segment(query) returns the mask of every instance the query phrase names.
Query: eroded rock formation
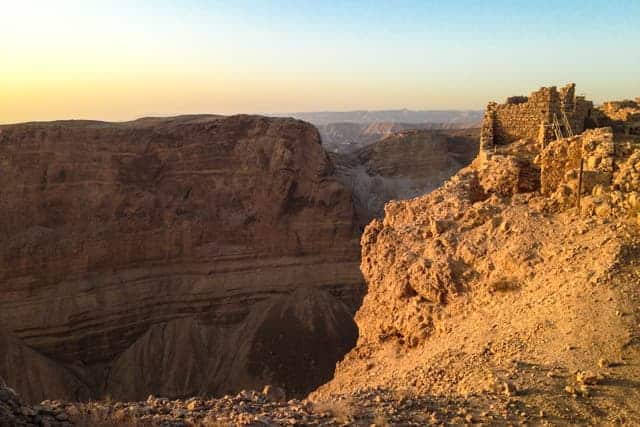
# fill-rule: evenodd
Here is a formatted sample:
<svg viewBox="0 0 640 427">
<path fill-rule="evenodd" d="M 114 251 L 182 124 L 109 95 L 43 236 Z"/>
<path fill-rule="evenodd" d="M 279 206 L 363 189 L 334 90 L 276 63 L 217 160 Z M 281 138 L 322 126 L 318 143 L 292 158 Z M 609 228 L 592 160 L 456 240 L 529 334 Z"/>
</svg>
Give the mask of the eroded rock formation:
<svg viewBox="0 0 640 427">
<path fill-rule="evenodd" d="M 355 341 L 355 329 L 349 321 L 362 292 L 351 194 L 334 178 L 332 165 L 313 126 L 297 120 L 244 116 L 194 116 L 163 119 L 146 119 L 120 124 L 82 121 L 20 124 L 0 127 L 0 237 L 0 328 L 4 333 L 1 343 L 0 373 L 28 400 L 47 398 L 81 399 L 104 396 L 138 398 L 157 392 L 172 395 L 214 393 L 271 382 L 298 394 L 329 378 L 333 364 Z M 332 351 L 310 355 L 304 370 L 305 386 L 283 367 L 297 349 L 286 345 L 288 339 L 311 346 L 331 346 Z M 266 347 L 271 334 L 284 345 L 274 350 Z M 256 351 L 271 354 L 263 363 L 255 363 Z"/>
<path fill-rule="evenodd" d="M 349 155 L 332 155 L 337 168 L 339 178 L 353 193 L 358 223 L 363 227 L 373 219 L 381 217 L 385 203 L 391 200 L 409 199 L 429 192 L 441 185 L 444 181 L 473 160 L 478 152 L 478 130 L 474 129 L 442 131 L 422 130 L 414 130 L 395 133 L 372 144 L 366 146 Z"/>
<path fill-rule="evenodd" d="M 352 153 L 368 145 L 379 141 L 398 133 L 413 131 L 426 131 L 430 130 L 449 131 L 453 132 L 462 129 L 478 127 L 480 120 L 471 116 L 468 121 L 433 123 L 435 122 L 422 123 L 380 122 L 345 122 L 321 124 L 317 124 L 325 149 L 332 153 L 345 154 Z"/>
</svg>

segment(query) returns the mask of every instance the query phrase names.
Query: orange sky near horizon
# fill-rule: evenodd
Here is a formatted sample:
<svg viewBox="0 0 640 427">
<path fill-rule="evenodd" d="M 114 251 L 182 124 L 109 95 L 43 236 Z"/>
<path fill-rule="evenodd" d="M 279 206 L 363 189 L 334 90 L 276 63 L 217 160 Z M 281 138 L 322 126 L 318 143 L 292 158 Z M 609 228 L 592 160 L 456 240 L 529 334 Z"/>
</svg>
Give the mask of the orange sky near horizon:
<svg viewBox="0 0 640 427">
<path fill-rule="evenodd" d="M 490 100 L 500 101 L 509 95 L 528 94 L 541 86 L 577 83 L 577 91 L 598 102 L 609 99 L 632 98 L 640 96 L 640 56 L 636 54 L 640 31 L 633 17 L 640 4 L 626 1 L 605 10 L 595 5 L 555 6 L 549 10 L 516 1 L 503 5 L 503 16 L 475 1 L 457 5 L 408 1 L 395 6 L 385 2 L 318 3 L 254 0 L 233 3 L 194 0 L 145 2 L 61 0 L 57 2 L 0 0 L 0 123 L 64 119 L 131 120 L 139 117 L 202 113 L 216 114 L 399 109 L 456 110 L 482 110 Z M 602 32 L 615 21 L 617 32 Z M 606 58 L 593 52 L 606 52 Z"/>
</svg>

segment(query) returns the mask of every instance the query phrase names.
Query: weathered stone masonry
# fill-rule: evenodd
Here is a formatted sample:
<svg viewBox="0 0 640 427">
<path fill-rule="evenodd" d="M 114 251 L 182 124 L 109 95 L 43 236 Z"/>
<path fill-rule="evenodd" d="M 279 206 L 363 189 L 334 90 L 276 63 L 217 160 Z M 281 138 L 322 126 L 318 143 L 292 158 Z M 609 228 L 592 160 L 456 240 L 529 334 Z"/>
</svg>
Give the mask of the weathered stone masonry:
<svg viewBox="0 0 640 427">
<path fill-rule="evenodd" d="M 509 97 L 504 104 L 489 103 L 484 117 L 481 135 L 481 149 L 489 149 L 496 145 L 503 145 L 521 139 L 529 139 L 537 142 L 542 146 L 551 141 L 556 139 L 552 127 L 555 118 L 559 123 L 564 136 L 581 133 L 585 128 L 585 122 L 590 117 L 593 107 L 593 103 L 582 96 L 575 96 L 575 84 L 571 83 L 558 90 L 555 86 L 541 88 L 528 97 L 522 96 Z M 571 129 L 566 129 L 565 116 Z"/>
<path fill-rule="evenodd" d="M 554 87 L 544 87 L 527 97 L 518 96 L 507 98 L 505 104 L 490 103 L 485 114 L 481 137 L 481 167 L 501 170 L 505 176 L 511 175 L 511 180 L 501 181 L 503 187 L 505 182 L 518 191 L 538 191 L 550 197 L 551 203 L 546 208 L 562 210 L 577 206 L 580 199 L 580 214 L 607 217 L 614 212 L 637 218 L 640 223 L 640 139 L 635 133 L 640 123 L 640 104 L 630 100 L 607 102 L 597 109 L 583 97 L 575 96 L 575 84 L 570 84 L 558 90 Z"/>
<path fill-rule="evenodd" d="M 611 126 L 616 133 L 628 136 L 640 136 L 640 98 L 637 98 L 636 101 L 627 100 L 604 102 L 597 112 L 596 123 L 600 126 Z"/>
</svg>

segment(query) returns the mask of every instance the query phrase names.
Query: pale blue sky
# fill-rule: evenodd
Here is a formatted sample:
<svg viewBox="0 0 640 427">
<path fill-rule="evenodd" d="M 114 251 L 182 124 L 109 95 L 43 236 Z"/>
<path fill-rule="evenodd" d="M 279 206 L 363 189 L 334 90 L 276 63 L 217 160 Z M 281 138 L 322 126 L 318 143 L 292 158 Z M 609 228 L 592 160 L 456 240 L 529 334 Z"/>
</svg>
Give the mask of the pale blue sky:
<svg viewBox="0 0 640 427">
<path fill-rule="evenodd" d="M 483 109 L 487 101 L 515 94 L 526 94 L 542 85 L 559 85 L 575 80 L 580 91 L 597 101 L 640 96 L 640 1 L 414 1 L 167 1 L 10 1 L 0 0 L 0 98 L 0 122 L 71 117 L 126 119 L 149 114 L 264 112 L 400 108 L 423 109 Z"/>
</svg>

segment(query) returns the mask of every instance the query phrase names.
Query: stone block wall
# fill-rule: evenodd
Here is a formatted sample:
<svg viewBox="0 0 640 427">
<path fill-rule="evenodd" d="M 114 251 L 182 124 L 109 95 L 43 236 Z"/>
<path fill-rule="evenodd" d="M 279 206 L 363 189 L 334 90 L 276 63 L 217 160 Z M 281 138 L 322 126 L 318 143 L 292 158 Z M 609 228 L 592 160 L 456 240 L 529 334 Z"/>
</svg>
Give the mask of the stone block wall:
<svg viewBox="0 0 640 427">
<path fill-rule="evenodd" d="M 506 104 L 518 104 L 525 103 L 528 101 L 528 97 L 524 96 L 511 96 L 513 97 L 508 97 L 506 100 Z"/>
<path fill-rule="evenodd" d="M 508 98 L 504 104 L 498 104 L 494 102 L 488 104 L 483 123 L 481 134 L 481 148 L 485 149 L 490 148 L 494 145 L 504 145 L 520 139 L 530 139 L 536 141 L 543 145 L 550 141 L 555 140 L 555 135 L 550 125 L 555 114 L 563 128 L 563 113 L 565 114 L 574 134 L 579 134 L 584 130 L 586 118 L 591 114 L 593 104 L 583 97 L 575 95 L 575 84 L 570 83 L 559 90 L 555 87 L 543 87 L 532 93 L 529 97 L 517 96 Z M 569 133 L 565 131 L 565 135 Z"/>
<path fill-rule="evenodd" d="M 497 104 L 490 101 L 484 114 L 483 121 L 481 129 L 480 138 L 480 154 L 482 155 L 483 148 L 493 147 L 494 143 L 494 133 L 496 117 L 496 108 Z"/>
<path fill-rule="evenodd" d="M 607 187 L 611 185 L 614 173 L 614 162 L 616 155 L 612 128 L 600 128 L 586 131 L 580 135 L 555 141 L 551 143 L 542 150 L 539 159 L 541 170 L 540 180 L 542 194 L 553 195 L 563 207 L 574 206 L 577 196 L 579 173 L 581 159 L 583 164 L 582 194 L 590 194 L 595 187 L 599 185 Z"/>
<path fill-rule="evenodd" d="M 549 195 L 555 192 L 564 180 L 567 172 L 574 169 L 579 168 L 581 156 L 581 145 L 580 137 L 575 137 L 550 143 L 540 154 L 541 177 L 541 190 L 542 194 Z"/>
</svg>

